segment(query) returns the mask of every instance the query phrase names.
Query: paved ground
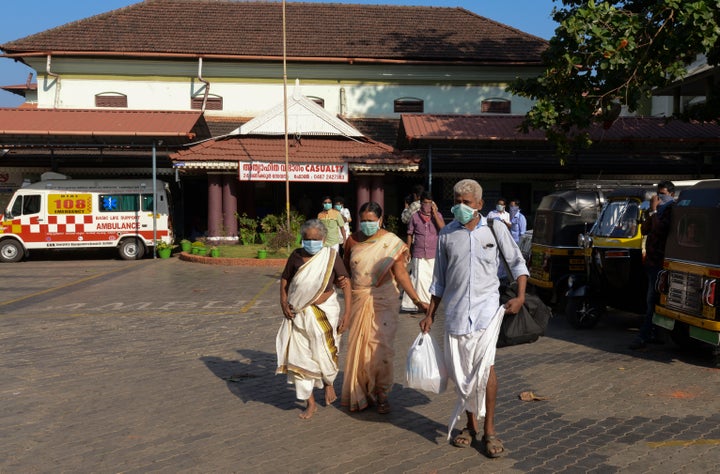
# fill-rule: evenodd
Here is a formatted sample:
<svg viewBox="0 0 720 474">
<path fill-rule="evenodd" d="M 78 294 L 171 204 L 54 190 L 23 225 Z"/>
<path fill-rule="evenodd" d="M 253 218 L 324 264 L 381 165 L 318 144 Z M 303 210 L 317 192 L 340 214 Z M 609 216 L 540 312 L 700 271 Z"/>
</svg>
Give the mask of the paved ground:
<svg viewBox="0 0 720 474">
<path fill-rule="evenodd" d="M 499 433 L 511 452 L 505 459 L 488 460 L 475 449 L 457 449 L 446 443 L 446 426 L 456 398 L 451 390 L 443 395 L 428 394 L 403 387 L 405 353 L 418 332 L 417 320 L 401 314 L 396 347 L 396 387 L 391 396 L 394 412 L 383 417 L 371 411 L 352 415 L 337 406 L 322 407 L 310 422 L 297 419 L 300 408 L 283 376 L 275 376 L 274 335 L 281 322 L 277 296 L 280 268 L 247 268 L 194 264 L 177 259 L 131 262 L 100 258 L 84 261 L 50 258 L 0 266 L 0 473 L 76 472 L 259 472 L 416 472 L 603 472 L 714 472 L 720 461 L 720 370 L 711 369 L 702 354 L 681 353 L 670 344 L 639 353 L 626 350 L 636 318 L 613 313 L 593 331 L 574 332 L 559 316 L 552 320 L 547 335 L 536 343 L 500 349 L 497 360 L 500 389 L 497 421 Z M 517 394 L 530 389 L 547 401 L 521 402 Z M 342 373 L 335 385 L 340 390 Z"/>
</svg>

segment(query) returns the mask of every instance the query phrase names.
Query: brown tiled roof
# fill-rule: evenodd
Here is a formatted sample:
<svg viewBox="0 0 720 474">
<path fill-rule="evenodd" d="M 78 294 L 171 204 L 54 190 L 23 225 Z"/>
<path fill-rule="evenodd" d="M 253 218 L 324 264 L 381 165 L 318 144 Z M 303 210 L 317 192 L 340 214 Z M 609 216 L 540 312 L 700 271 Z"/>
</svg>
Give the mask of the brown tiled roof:
<svg viewBox="0 0 720 474">
<path fill-rule="evenodd" d="M 398 139 L 398 132 L 400 120 L 395 118 L 391 119 L 381 118 L 347 118 L 345 120 L 357 129 L 365 136 L 382 143 L 392 146 L 396 146 Z"/>
<path fill-rule="evenodd" d="M 250 120 L 250 118 L 226 117 L 221 117 L 205 116 L 205 119 L 209 128 L 211 136 L 216 137 L 226 135 L 233 131 L 243 124 Z"/>
<path fill-rule="evenodd" d="M 130 142 L 141 140 L 145 142 L 155 139 L 171 140 L 176 143 L 185 143 L 192 140 L 203 139 L 209 137 L 209 131 L 201 112 L 113 110 L 32 109 L 14 108 L 0 109 L 0 142 L 17 141 L 18 137 L 75 137 L 74 141 L 95 140 L 99 137 L 112 137 Z"/>
<path fill-rule="evenodd" d="M 334 163 L 345 162 L 371 164 L 418 164 L 419 158 L 413 155 L 399 153 L 389 146 L 370 140 L 356 140 L 343 137 L 307 137 L 297 141 L 294 137 L 290 137 L 288 159 L 293 162 Z M 258 161 L 285 162 L 285 143 L 283 137 L 271 136 L 249 136 L 233 135 L 200 143 L 186 150 L 182 150 L 170 156 L 175 161 Z"/>
<path fill-rule="evenodd" d="M 541 52 L 548 46 L 545 40 L 480 16 L 462 8 L 418 7 L 410 6 L 302 3 L 288 3 L 286 8 L 287 52 L 289 60 L 315 58 L 320 61 L 425 61 L 506 64 L 539 64 Z M 237 59 L 282 58 L 282 2 L 182 0 L 148 0 L 136 4 L 65 25 L 4 44 L 0 48 L 9 54 L 45 53 L 62 54 L 178 56 L 217 56 Z"/>
<path fill-rule="evenodd" d="M 545 141 L 544 131 L 532 130 L 527 134 L 517 131 L 525 116 L 491 116 L 407 114 L 401 116 L 400 135 L 403 142 L 422 140 L 431 141 L 435 140 L 452 141 Z M 634 117 L 620 117 L 607 129 L 597 126 L 590 130 L 591 137 L 595 142 L 660 141 L 710 141 L 720 143 L 720 125 L 712 123 L 687 122 L 662 118 Z"/>
</svg>

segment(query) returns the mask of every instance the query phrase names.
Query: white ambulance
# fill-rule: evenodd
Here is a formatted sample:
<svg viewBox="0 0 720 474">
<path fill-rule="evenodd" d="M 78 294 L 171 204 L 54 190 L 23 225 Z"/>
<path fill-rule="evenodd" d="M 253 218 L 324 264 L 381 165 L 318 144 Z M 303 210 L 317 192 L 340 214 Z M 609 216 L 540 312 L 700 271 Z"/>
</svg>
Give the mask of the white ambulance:
<svg viewBox="0 0 720 474">
<path fill-rule="evenodd" d="M 116 247 L 122 260 L 141 259 L 148 249 L 155 247 L 153 237 L 168 243 L 172 242 L 169 195 L 167 184 L 156 180 L 155 219 L 153 223 L 153 183 L 151 179 L 82 180 L 62 179 L 44 179 L 18 189 L 12 197 L 6 210 L 0 216 L 0 262 L 17 262 L 27 255 L 31 249 L 46 249 Z"/>
</svg>

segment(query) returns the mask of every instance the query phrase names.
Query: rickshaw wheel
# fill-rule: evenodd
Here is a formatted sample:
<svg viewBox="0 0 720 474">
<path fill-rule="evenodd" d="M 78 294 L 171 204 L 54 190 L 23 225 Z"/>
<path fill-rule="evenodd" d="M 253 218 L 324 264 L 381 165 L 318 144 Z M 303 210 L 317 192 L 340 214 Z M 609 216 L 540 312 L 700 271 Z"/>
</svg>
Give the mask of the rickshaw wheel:
<svg viewBox="0 0 720 474">
<path fill-rule="evenodd" d="M 674 327 L 670 333 L 670 336 L 673 342 L 682 349 L 687 350 L 691 348 L 696 344 L 690 336 L 689 333 L 689 326 L 686 324 L 679 321 L 675 321 Z"/>
<path fill-rule="evenodd" d="M 565 309 L 566 318 L 570 325 L 577 329 L 589 329 L 594 327 L 604 313 L 604 305 L 601 304 L 588 298 L 576 297 L 568 297 Z"/>
</svg>

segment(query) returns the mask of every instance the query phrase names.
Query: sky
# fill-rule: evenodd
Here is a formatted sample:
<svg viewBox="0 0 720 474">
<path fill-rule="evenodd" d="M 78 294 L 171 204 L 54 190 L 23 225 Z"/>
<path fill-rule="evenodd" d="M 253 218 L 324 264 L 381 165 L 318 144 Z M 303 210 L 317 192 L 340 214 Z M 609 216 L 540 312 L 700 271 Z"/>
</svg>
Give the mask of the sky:
<svg viewBox="0 0 720 474">
<path fill-rule="evenodd" d="M 33 0 L 32 2 L 12 1 L 2 2 L 2 26 L 0 30 L 0 44 L 15 40 L 71 22 L 140 2 L 138 0 Z M 553 0 L 356 0 L 303 0 L 309 2 L 367 4 L 384 4 L 445 7 L 461 7 L 480 15 L 545 39 L 552 37 L 556 25 L 550 17 L 554 4 Z M 0 86 L 24 84 L 32 69 L 11 59 L 0 57 Z M 0 89 L 0 107 L 12 107 L 21 105 L 23 98 Z"/>
</svg>

